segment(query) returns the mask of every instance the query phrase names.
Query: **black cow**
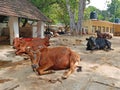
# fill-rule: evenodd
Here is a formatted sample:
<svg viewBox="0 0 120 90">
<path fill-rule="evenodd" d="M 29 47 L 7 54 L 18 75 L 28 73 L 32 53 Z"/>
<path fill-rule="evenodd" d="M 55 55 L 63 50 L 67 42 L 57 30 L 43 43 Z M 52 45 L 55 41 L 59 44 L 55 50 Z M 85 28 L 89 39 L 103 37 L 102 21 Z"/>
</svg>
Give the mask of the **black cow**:
<svg viewBox="0 0 120 90">
<path fill-rule="evenodd" d="M 112 50 L 111 47 L 111 42 L 104 38 L 96 38 L 92 36 L 90 37 L 85 39 L 89 42 L 87 42 L 87 46 L 86 50 Z"/>
</svg>

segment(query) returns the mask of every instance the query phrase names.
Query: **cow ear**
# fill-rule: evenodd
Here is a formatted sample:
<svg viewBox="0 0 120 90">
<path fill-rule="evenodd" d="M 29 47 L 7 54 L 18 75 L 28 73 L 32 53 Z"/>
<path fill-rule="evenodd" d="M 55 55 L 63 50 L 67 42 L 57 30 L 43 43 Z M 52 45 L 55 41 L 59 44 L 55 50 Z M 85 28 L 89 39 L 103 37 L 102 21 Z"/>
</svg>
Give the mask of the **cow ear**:
<svg viewBox="0 0 120 90">
<path fill-rule="evenodd" d="M 90 39 L 86 38 L 87 41 Z"/>
</svg>

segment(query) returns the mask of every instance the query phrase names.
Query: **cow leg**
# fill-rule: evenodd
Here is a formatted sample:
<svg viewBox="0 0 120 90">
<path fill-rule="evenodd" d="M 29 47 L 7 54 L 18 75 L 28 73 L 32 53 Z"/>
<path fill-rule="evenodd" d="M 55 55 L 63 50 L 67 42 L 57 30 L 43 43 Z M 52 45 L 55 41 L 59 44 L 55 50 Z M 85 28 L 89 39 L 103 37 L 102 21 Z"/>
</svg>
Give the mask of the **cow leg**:
<svg viewBox="0 0 120 90">
<path fill-rule="evenodd" d="M 36 71 L 37 64 L 34 64 L 34 54 L 31 52 L 29 52 L 28 55 L 30 58 L 31 62 L 31 66 L 34 72 Z"/>
<path fill-rule="evenodd" d="M 41 56 L 41 54 L 38 48 L 36 55 L 36 58 L 33 63 L 36 64 L 38 64 Z"/>
<path fill-rule="evenodd" d="M 64 79 L 68 78 L 69 75 L 74 72 L 76 67 L 77 67 L 78 63 L 78 62 L 71 61 L 70 64 L 70 69 L 66 72 L 63 74 L 62 78 Z"/>
<path fill-rule="evenodd" d="M 20 49 L 16 51 L 15 54 L 18 55 L 22 52 L 21 51 Z"/>
<path fill-rule="evenodd" d="M 30 58 L 32 64 L 34 59 L 34 54 L 30 52 L 28 54 L 28 55 Z"/>
<path fill-rule="evenodd" d="M 50 74 L 50 73 L 54 73 L 54 71 L 52 70 L 47 70 L 52 66 L 54 65 L 52 64 L 48 63 L 50 64 L 46 64 L 42 66 L 41 66 L 36 69 L 39 75 Z"/>
</svg>

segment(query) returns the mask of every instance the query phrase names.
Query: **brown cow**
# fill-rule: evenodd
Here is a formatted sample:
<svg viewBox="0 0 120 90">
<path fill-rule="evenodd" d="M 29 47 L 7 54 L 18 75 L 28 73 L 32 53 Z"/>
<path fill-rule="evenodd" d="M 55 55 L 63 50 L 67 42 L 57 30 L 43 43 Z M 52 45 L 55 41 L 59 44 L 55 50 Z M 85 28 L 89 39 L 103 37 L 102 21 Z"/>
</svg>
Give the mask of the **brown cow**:
<svg viewBox="0 0 120 90">
<path fill-rule="evenodd" d="M 20 45 L 20 41 L 22 40 L 28 42 L 32 41 L 33 38 L 14 38 L 13 43 L 13 47 L 14 49 L 18 49 Z"/>
<path fill-rule="evenodd" d="M 49 48 L 41 47 L 38 49 L 35 47 L 28 47 L 27 46 L 26 51 L 30 57 L 32 64 L 32 68 L 36 71 L 37 71 L 39 75 L 41 75 L 51 73 L 54 71 L 52 70 L 57 70 L 68 69 L 69 67 L 69 70 L 63 74 L 62 78 L 66 79 L 71 73 L 73 73 L 78 64 L 80 60 L 80 56 L 76 53 L 71 50 L 70 48 L 64 47 L 57 47 Z M 36 57 L 36 58 L 34 57 L 35 55 Z"/>
<path fill-rule="evenodd" d="M 104 32 L 102 33 L 98 30 L 94 31 L 97 33 L 97 38 L 102 38 L 111 39 L 112 37 L 113 36 L 109 34 L 111 33 Z"/>
<path fill-rule="evenodd" d="M 35 47 L 39 47 L 41 45 L 45 45 L 46 47 L 50 45 L 49 42 L 49 37 L 46 37 L 42 39 L 40 38 L 34 38 L 30 41 L 26 41 L 23 39 L 19 40 L 18 44 L 16 45 L 16 49 L 17 49 L 15 53 L 17 55 L 22 54 L 20 53 L 25 53 L 25 49 L 27 46 L 31 46 L 31 48 L 34 44 Z"/>
</svg>

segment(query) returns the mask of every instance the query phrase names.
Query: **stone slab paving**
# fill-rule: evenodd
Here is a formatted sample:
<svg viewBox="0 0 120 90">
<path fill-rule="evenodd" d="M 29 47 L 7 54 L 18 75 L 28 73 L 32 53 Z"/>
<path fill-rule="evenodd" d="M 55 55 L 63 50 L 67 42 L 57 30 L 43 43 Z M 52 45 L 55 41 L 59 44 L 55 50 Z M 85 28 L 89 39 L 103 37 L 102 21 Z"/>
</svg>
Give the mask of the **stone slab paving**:
<svg viewBox="0 0 120 90">
<path fill-rule="evenodd" d="M 83 42 L 81 46 L 77 45 L 71 45 L 70 48 L 77 52 L 81 55 L 82 61 L 80 62 L 80 66 L 82 66 L 82 72 L 76 72 L 71 75 L 68 79 L 59 81 L 55 82 L 57 83 L 52 83 L 48 81 L 51 80 L 56 80 L 56 79 L 61 77 L 65 70 L 57 71 L 56 72 L 56 73 L 40 76 L 38 76 L 32 71 L 29 60 L 23 60 L 24 58 L 19 56 L 15 56 L 14 53 L 14 52 L 11 48 L 7 49 L 5 48 L 7 47 L 2 47 L 3 51 L 0 50 L 2 52 L 0 56 L 0 59 L 4 59 L 10 61 L 8 60 L 13 60 L 12 62 L 20 61 L 22 60 L 24 61 L 20 64 L 19 62 L 17 65 L 10 66 L 5 68 L 0 68 L 0 90 L 120 90 L 120 46 L 119 48 L 120 42 L 118 42 L 118 40 L 120 38 L 113 38 L 111 41 L 113 42 L 113 46 L 114 50 L 109 52 L 101 51 L 96 51 L 92 52 L 88 51 L 85 50 L 85 42 Z M 1 46 L 0 48 L 1 50 Z"/>
</svg>

